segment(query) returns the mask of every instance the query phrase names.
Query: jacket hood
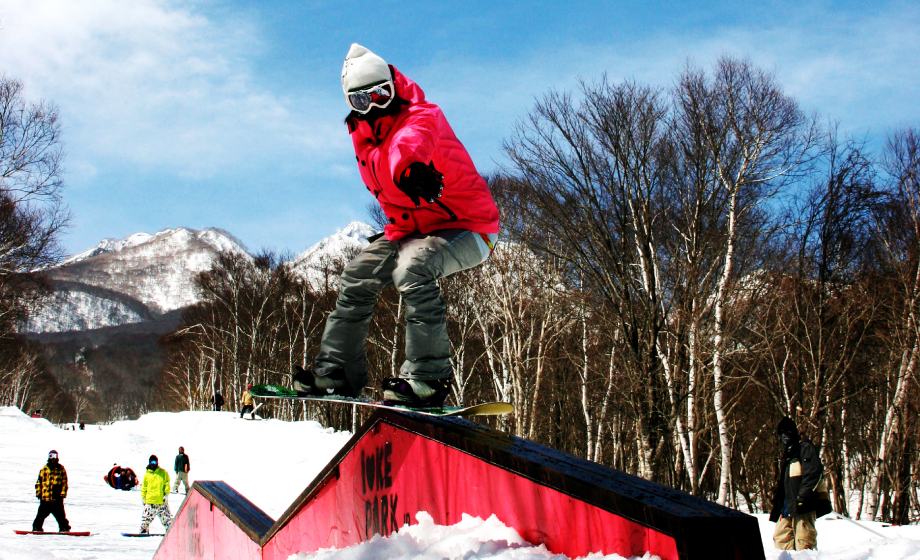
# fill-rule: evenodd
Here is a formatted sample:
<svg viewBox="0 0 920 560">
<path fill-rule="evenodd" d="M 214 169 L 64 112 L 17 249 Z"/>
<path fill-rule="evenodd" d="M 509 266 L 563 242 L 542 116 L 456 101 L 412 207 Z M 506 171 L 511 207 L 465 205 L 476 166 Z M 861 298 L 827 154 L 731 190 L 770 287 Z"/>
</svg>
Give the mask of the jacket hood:
<svg viewBox="0 0 920 560">
<path fill-rule="evenodd" d="M 396 90 L 397 96 L 405 100 L 414 105 L 425 101 L 425 95 L 422 89 L 414 81 L 407 77 L 398 70 L 394 66 L 390 65 Z"/>
</svg>

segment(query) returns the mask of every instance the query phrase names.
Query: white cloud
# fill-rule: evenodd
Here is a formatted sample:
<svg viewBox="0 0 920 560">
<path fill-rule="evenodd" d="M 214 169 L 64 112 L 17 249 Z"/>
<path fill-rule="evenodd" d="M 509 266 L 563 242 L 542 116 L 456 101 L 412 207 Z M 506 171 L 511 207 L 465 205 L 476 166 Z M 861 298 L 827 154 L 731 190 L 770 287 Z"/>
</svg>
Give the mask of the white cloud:
<svg viewBox="0 0 920 560">
<path fill-rule="evenodd" d="M 283 160 L 287 156 L 316 161 L 338 157 L 346 143 L 335 119 L 328 123 L 296 110 L 297 105 L 271 91 L 255 77 L 254 61 L 262 51 L 258 27 L 242 18 L 216 22 L 190 9 L 161 0 L 6 0 L 0 14 L 0 46 L 2 71 L 25 82 L 28 96 L 49 98 L 62 107 L 71 172 L 79 174 L 103 161 L 113 160 L 122 165 L 161 169 L 175 176 L 197 179 L 264 168 L 267 160 Z"/>
<path fill-rule="evenodd" d="M 920 7 L 903 4 L 869 12 L 810 10 L 796 18 L 779 18 L 759 26 L 749 23 L 702 29 L 672 29 L 647 35 L 631 33 L 628 37 L 619 37 L 613 29 L 608 43 L 585 43 L 576 38 L 533 50 L 526 59 L 459 59 L 447 51 L 436 53 L 425 66 L 415 69 L 419 82 L 433 101 L 443 106 L 450 120 L 463 118 L 461 139 L 481 137 L 485 141 L 486 131 L 502 130 L 501 137 L 509 136 L 511 123 L 531 109 L 535 99 L 552 89 L 576 91 L 579 77 L 593 82 L 606 72 L 613 82 L 630 79 L 656 86 L 669 87 L 688 59 L 708 70 L 719 56 L 726 54 L 750 58 L 757 66 L 775 71 L 779 82 L 808 111 L 817 110 L 826 118 L 839 121 L 844 129 L 860 135 L 868 132 L 878 137 L 893 127 L 907 123 L 920 125 L 920 63 Z M 490 154 L 499 151 L 490 146 Z"/>
</svg>

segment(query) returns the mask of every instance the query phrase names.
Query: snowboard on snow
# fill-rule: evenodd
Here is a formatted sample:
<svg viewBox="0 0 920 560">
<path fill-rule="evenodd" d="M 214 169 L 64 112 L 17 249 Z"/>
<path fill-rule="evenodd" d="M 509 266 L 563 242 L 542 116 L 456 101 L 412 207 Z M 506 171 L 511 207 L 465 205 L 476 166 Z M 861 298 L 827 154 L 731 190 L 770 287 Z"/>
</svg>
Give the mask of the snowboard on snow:
<svg viewBox="0 0 920 560">
<path fill-rule="evenodd" d="M 166 534 L 143 533 L 128 533 L 122 532 L 121 535 L 125 537 L 161 537 Z"/>
<path fill-rule="evenodd" d="M 245 418 L 241 416 L 240 419 L 249 420 L 259 420 L 263 419 L 261 417 L 257 418 L 255 418 L 255 412 L 265 403 L 258 403 L 251 412 L 251 413 L 248 412 L 244 414 L 251 414 L 253 415 L 249 418 Z"/>
<path fill-rule="evenodd" d="M 88 531 L 84 532 L 55 532 L 51 531 L 47 532 L 43 531 L 30 531 L 14 530 L 14 533 L 20 535 L 51 535 L 74 536 L 89 536 L 92 534 Z"/>
<path fill-rule="evenodd" d="M 500 402 L 492 402 L 463 407 L 448 406 L 436 407 L 413 407 L 389 404 L 364 398 L 355 398 L 333 395 L 323 396 L 303 395 L 289 388 L 276 385 L 264 384 L 254 386 L 249 390 L 252 397 L 288 400 L 298 400 L 347 404 L 415 413 L 429 416 L 442 417 L 457 416 L 464 417 L 486 415 L 505 415 L 515 411 L 512 404 Z"/>
</svg>

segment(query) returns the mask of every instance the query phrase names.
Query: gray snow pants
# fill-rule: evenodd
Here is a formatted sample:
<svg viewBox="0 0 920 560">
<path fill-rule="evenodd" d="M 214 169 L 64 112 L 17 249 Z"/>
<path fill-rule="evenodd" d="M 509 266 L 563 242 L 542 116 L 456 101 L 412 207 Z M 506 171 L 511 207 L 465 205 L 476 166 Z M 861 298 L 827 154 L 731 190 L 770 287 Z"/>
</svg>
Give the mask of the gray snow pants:
<svg viewBox="0 0 920 560">
<path fill-rule="evenodd" d="M 181 481 L 184 485 L 185 493 L 188 494 L 189 487 L 188 474 L 187 472 L 176 472 L 176 476 L 172 492 L 177 492 Z"/>
<path fill-rule="evenodd" d="M 382 237 L 374 241 L 348 264 L 342 274 L 336 308 L 328 317 L 315 366 L 315 373 L 321 377 L 342 368 L 349 383 L 358 392 L 367 384 L 366 340 L 377 293 L 386 286 L 395 285 L 406 304 L 406 359 L 400 369 L 400 377 L 427 380 L 451 377 L 450 347 L 445 318 L 445 304 L 441 296 L 438 279 L 480 264 L 489 257 L 498 235 L 488 235 L 488 244 L 481 234 L 459 229 L 446 229 L 424 234 L 416 233 L 394 242 Z"/>
</svg>

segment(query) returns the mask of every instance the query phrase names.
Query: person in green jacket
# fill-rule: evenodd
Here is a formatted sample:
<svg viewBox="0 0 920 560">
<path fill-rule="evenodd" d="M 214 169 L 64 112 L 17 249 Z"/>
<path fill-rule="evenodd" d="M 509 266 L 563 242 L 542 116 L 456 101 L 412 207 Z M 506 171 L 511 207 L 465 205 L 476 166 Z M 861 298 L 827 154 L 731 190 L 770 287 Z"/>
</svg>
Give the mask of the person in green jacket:
<svg viewBox="0 0 920 560">
<path fill-rule="evenodd" d="M 172 521 L 166 498 L 170 490 L 170 480 L 168 472 L 158 466 L 158 458 L 151 454 L 143 480 L 141 490 L 142 497 L 145 507 L 142 519 L 140 534 L 147 534 L 149 526 L 155 517 L 159 517 L 160 521 L 166 530 L 168 529 Z"/>
</svg>

